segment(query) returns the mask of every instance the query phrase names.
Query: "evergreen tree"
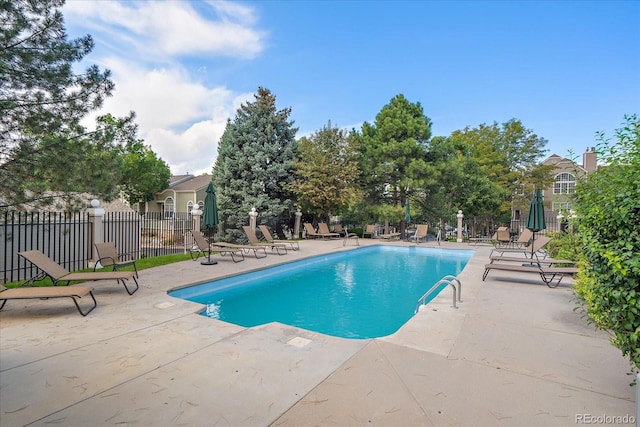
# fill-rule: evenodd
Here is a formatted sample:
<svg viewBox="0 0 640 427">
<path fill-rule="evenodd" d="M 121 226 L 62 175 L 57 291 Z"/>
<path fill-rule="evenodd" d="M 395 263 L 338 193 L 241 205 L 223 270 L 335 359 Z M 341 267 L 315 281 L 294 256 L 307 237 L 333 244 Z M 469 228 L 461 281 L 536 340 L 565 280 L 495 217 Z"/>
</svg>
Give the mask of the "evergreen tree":
<svg viewBox="0 0 640 427">
<path fill-rule="evenodd" d="M 376 219 L 394 219 L 400 222 L 401 233 L 404 231 L 404 207 L 408 196 L 423 185 L 429 170 L 426 160 L 426 150 L 431 134 L 431 121 L 424 113 L 420 103 L 411 103 L 401 94 L 393 98 L 378 114 L 373 125 L 367 123 L 363 125 L 361 138 L 363 155 L 362 160 L 362 171 L 368 196 L 368 205 L 374 206 Z"/>
<path fill-rule="evenodd" d="M 268 90 L 260 87 L 255 97 L 255 102 L 248 102 L 239 108 L 234 119 L 229 121 L 219 143 L 218 154 L 213 170 L 213 181 L 216 188 L 221 223 L 219 227 L 218 238 L 227 241 L 242 241 L 244 237 L 241 227 L 248 224 L 248 213 L 254 206 L 259 214 L 258 222 L 274 227 L 281 234 L 282 224 L 291 224 L 294 201 L 289 185 L 293 178 L 292 165 L 296 152 L 295 134 L 297 130 L 289 119 L 290 109 L 277 110 L 275 96 Z"/>
<path fill-rule="evenodd" d="M 90 112 L 100 107 L 105 97 L 110 95 L 114 85 L 109 79 L 110 71 L 100 71 L 97 66 L 90 66 L 83 74 L 73 74 L 73 63 L 79 61 L 93 49 L 93 42 L 90 36 L 68 41 L 62 15 L 58 9 L 64 4 L 64 0 L 0 0 L 0 118 L 0 197 L 5 207 L 35 200 L 42 191 L 52 189 L 47 180 L 57 174 L 66 174 L 69 162 L 76 161 L 84 162 L 85 168 L 94 167 L 86 162 L 97 159 L 94 151 L 78 150 L 78 140 L 83 138 L 84 131 L 78 122 Z M 88 159 L 81 154 L 91 154 Z"/>
</svg>

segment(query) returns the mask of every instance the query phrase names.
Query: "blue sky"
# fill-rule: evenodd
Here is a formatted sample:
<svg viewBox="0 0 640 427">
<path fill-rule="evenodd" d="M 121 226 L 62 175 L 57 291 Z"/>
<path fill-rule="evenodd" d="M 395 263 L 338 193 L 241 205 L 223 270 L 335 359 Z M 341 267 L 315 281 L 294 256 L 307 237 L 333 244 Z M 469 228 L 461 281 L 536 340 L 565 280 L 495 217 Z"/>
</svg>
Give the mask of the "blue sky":
<svg viewBox="0 0 640 427">
<path fill-rule="evenodd" d="M 176 1 L 110 1 L 68 0 L 63 10 L 70 38 L 91 34 L 97 46 L 81 66 L 91 63 L 110 69 L 117 88 L 100 113 L 123 115 L 134 109 L 141 136 L 170 166 L 173 174 L 210 172 L 217 154 L 217 144 L 228 118 L 233 119 L 240 104 L 252 99 L 260 86 L 274 93 L 278 109 L 289 108 L 300 137 L 315 132 L 329 121 L 340 127 L 360 129 L 363 122 L 373 122 L 380 109 L 399 93 L 412 102 L 420 102 L 433 124 L 432 135 L 445 136 L 458 129 L 517 119 L 547 142 L 548 154 L 567 156 L 570 149 L 577 155 L 596 143 L 595 133 L 602 130 L 611 137 L 626 115 L 640 112 L 640 1 L 448 1 L 244 1 L 240 2 Z"/>
</svg>

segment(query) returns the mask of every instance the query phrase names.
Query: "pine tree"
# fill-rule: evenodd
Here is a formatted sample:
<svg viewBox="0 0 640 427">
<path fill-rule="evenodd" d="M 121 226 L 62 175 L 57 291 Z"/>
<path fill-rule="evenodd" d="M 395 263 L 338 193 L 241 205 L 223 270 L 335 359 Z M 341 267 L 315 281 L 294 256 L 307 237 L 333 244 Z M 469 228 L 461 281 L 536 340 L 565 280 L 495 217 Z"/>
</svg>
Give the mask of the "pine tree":
<svg viewBox="0 0 640 427">
<path fill-rule="evenodd" d="M 110 71 L 102 71 L 96 66 L 91 66 L 83 74 L 74 74 L 72 67 L 93 49 L 93 39 L 88 36 L 68 41 L 63 19 L 59 8 L 64 4 L 64 0 L 0 0 L 0 116 L 0 198 L 5 206 L 24 202 L 30 199 L 37 199 L 40 192 L 49 189 L 45 177 L 66 172 L 63 162 L 83 159 L 77 153 L 73 138 L 82 138 L 84 131 L 79 125 L 80 120 L 90 112 L 99 108 L 106 96 L 110 96 L 114 86 L 109 79 Z"/>
<path fill-rule="evenodd" d="M 247 102 L 238 109 L 234 120 L 228 122 L 218 147 L 218 155 L 213 170 L 213 179 L 218 198 L 218 206 L 221 222 L 218 233 L 218 238 L 227 241 L 241 241 L 244 237 L 241 227 L 248 224 L 248 213 L 254 206 L 259 214 L 258 221 L 281 231 L 282 224 L 291 225 L 294 200 L 288 186 L 292 178 L 292 164 L 296 152 L 295 135 L 297 130 L 289 119 L 290 109 L 276 110 L 275 96 L 267 89 L 260 87 L 255 97 L 255 102 Z"/>
</svg>

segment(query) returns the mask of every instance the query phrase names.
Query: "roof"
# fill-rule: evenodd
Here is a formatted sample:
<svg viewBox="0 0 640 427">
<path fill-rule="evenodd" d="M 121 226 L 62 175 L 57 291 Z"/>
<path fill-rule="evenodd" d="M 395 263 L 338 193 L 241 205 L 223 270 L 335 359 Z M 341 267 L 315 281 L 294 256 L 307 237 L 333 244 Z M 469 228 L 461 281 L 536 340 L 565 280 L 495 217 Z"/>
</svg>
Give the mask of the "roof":
<svg viewBox="0 0 640 427">
<path fill-rule="evenodd" d="M 197 176 L 191 175 L 182 175 L 178 176 L 171 176 L 170 181 L 169 189 L 176 191 L 196 191 L 205 188 L 211 181 L 212 177 L 209 175 L 201 175 Z"/>
</svg>

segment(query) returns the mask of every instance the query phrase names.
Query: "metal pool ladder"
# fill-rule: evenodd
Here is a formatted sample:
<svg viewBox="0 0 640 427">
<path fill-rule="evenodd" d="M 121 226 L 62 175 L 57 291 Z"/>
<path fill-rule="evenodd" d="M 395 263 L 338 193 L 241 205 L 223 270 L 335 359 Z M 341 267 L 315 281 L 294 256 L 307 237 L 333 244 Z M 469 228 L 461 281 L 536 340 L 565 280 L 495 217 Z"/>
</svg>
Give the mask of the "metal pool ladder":
<svg viewBox="0 0 640 427">
<path fill-rule="evenodd" d="M 453 290 L 453 304 L 451 308 L 458 309 L 457 302 L 462 302 L 461 298 L 461 294 L 462 288 L 461 283 L 457 277 L 452 275 L 447 275 L 442 278 L 427 291 L 422 297 L 418 299 L 415 310 L 414 314 L 418 312 L 421 305 L 425 305 L 426 299 L 441 285 L 445 283 L 449 285 Z"/>
</svg>

